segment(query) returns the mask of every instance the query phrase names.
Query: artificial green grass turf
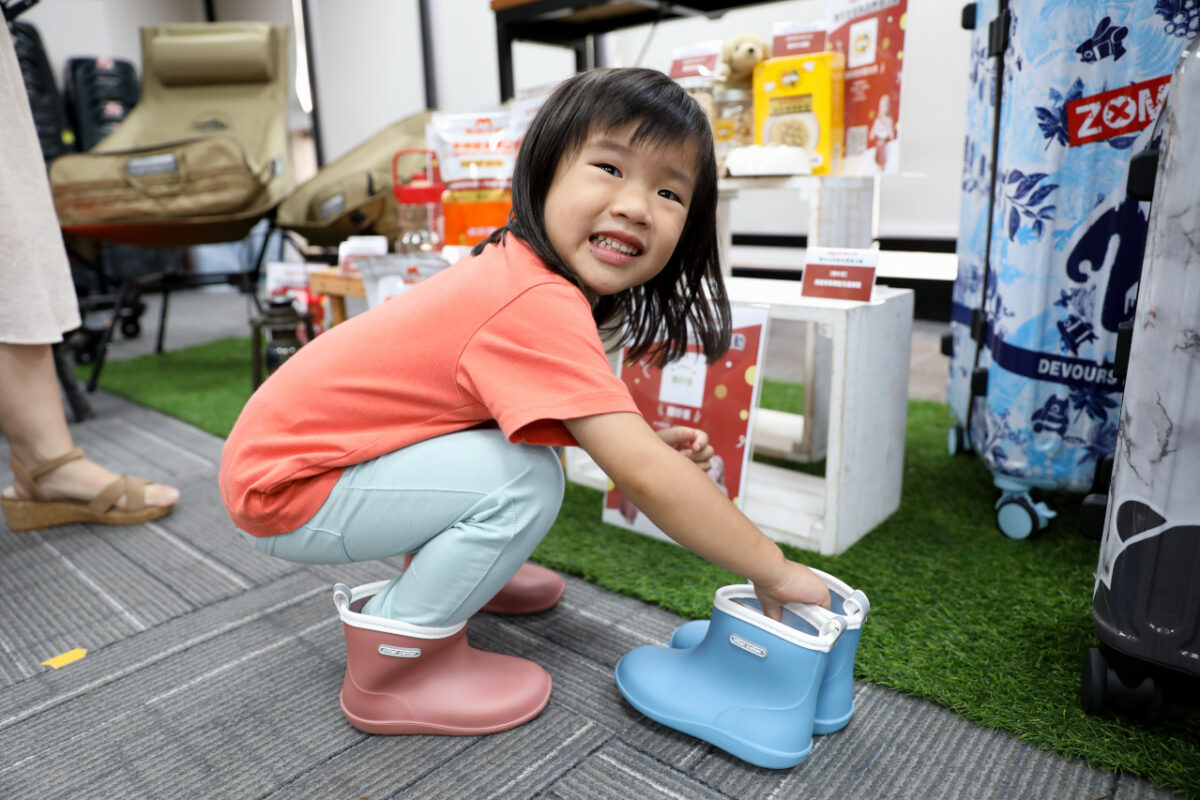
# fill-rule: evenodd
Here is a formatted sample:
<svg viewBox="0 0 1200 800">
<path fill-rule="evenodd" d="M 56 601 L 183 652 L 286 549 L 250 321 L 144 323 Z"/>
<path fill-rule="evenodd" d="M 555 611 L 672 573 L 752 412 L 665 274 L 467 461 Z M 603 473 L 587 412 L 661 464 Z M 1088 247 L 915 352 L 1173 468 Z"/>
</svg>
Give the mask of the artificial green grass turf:
<svg viewBox="0 0 1200 800">
<path fill-rule="evenodd" d="M 993 504 L 998 495 L 980 458 L 947 456 L 944 435 L 952 420 L 945 404 L 913 401 L 909 405 L 902 508 L 840 557 L 828 557 L 784 547 L 790 557 L 830 572 L 866 593 L 872 603 L 856 662 L 856 675 L 870 682 L 929 699 L 978 724 L 1008 732 L 1041 748 L 1083 759 L 1096 766 L 1137 775 L 1163 787 L 1200 798 L 1200 715 L 1195 707 L 1171 706 L 1161 724 L 1151 730 L 1116 716 L 1090 717 L 1081 710 L 1077 693 L 1085 650 L 1097 644 L 1089 611 L 1098 546 L 1077 534 L 1079 495 L 1041 494 L 1060 514 L 1049 529 L 1022 541 L 1006 539 L 995 527 Z M 541 563 L 692 618 L 708 618 L 716 588 L 742 579 L 703 561 L 682 548 L 601 523 L 601 493 L 569 484 L 558 521 L 534 555 Z M 220 436 L 227 434 L 250 391 L 249 341 L 234 338 L 164 355 L 106 364 L 100 386 Z M 797 411 L 803 394 L 797 385 L 764 381 L 763 407 Z M 859 716 L 852 725 L 870 725 L 870 719 Z"/>
<path fill-rule="evenodd" d="M 100 388 L 176 417 L 200 429 L 221 437 L 227 436 L 251 392 L 251 352 L 249 338 L 231 337 L 185 349 L 121 361 L 106 361 L 101 372 Z M 89 376 L 92 366 L 77 366 L 76 373 L 82 379 Z"/>
</svg>

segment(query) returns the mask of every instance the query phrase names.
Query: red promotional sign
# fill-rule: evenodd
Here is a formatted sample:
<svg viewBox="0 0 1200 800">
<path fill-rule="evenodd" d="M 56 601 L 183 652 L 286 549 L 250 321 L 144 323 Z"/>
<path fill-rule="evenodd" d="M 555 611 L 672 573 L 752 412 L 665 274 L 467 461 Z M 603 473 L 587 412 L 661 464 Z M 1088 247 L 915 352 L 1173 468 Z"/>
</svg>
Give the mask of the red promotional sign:
<svg viewBox="0 0 1200 800">
<path fill-rule="evenodd" d="M 1166 95 L 1172 75 L 1167 75 L 1072 101 L 1067 104 L 1069 136 L 1070 145 L 1075 146 L 1135 133 L 1144 129 L 1155 121 Z"/>
<path fill-rule="evenodd" d="M 821 30 L 815 30 L 775 36 L 772 43 L 772 57 L 778 57 L 823 52 L 826 48 L 826 32 Z"/>
<path fill-rule="evenodd" d="M 812 248 L 808 250 L 801 291 L 802 296 L 867 302 L 871 300 L 878 255 L 877 251 L 841 249 Z"/>
<path fill-rule="evenodd" d="M 826 50 L 827 31 L 823 22 L 813 23 L 777 22 L 773 26 L 771 56 L 777 58 L 788 56 L 822 52 Z"/>
<path fill-rule="evenodd" d="M 716 486 L 740 507 L 744 490 L 743 482 L 750 458 L 752 421 L 759 387 L 758 367 L 766 335 L 767 311 L 765 307 L 734 306 L 731 348 L 713 364 L 707 364 L 697 345 L 690 345 L 685 357 L 663 368 L 655 367 L 645 361 L 621 363 L 620 373 L 643 417 L 656 431 L 678 425 L 697 428 L 706 432 L 715 454 L 708 475 Z M 658 538 L 668 538 L 632 502 L 613 486 L 605 495 L 602 513 L 602 521 Z"/>
<path fill-rule="evenodd" d="M 677 58 L 671 62 L 669 77 L 676 80 L 687 77 L 702 76 L 710 76 L 714 74 L 717 66 L 719 54 L 715 52 Z"/>
<path fill-rule="evenodd" d="M 899 172 L 901 85 L 908 0 L 827 0 L 827 15 L 830 26 L 827 48 L 845 55 L 845 97 L 844 104 L 845 156 L 842 173 L 864 175 Z"/>
</svg>

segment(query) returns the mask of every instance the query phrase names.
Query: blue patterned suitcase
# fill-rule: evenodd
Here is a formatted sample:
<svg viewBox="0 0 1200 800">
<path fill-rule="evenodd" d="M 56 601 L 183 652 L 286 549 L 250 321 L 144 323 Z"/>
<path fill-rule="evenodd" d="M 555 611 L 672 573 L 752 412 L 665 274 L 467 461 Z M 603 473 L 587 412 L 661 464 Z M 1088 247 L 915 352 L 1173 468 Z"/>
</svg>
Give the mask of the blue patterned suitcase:
<svg viewBox="0 0 1200 800">
<path fill-rule="evenodd" d="M 996 523 L 1005 534 L 1020 539 L 1047 525 L 1054 512 L 1031 496 L 1030 489 L 1087 490 L 1092 484 L 1098 458 L 1114 451 L 1122 383 L 1112 372 L 1118 326 L 1132 315 L 1147 228 L 1146 204 L 1126 197 L 1125 187 L 1130 157 L 1148 140 L 1178 54 L 1200 23 L 1200 10 L 1194 0 L 1099 3 L 1094 0 L 997 0 L 994 8 L 977 3 L 972 49 L 975 72 L 964 161 L 963 221 L 959 244 L 960 269 L 955 288 L 953 349 L 948 396 L 959 422 L 951 432 L 951 450 L 972 450 L 983 458 L 1002 494 L 996 504 Z M 989 59 L 994 65 L 1000 101 L 987 110 L 976 97 L 987 91 Z M 995 116 L 990 140 L 983 120 L 990 113 Z M 978 219 L 984 206 L 989 212 L 981 234 Z M 981 35 L 989 46 L 982 58 L 977 54 Z M 976 184 L 986 175 L 990 178 L 981 191 Z M 994 151 L 992 164 L 981 162 Z"/>
<path fill-rule="evenodd" d="M 1091 612 L 1101 647 L 1090 649 L 1084 663 L 1080 696 L 1085 710 L 1096 714 L 1111 706 L 1154 722 L 1163 709 L 1165 689 L 1183 678 L 1200 678 L 1200 537 L 1200 319 L 1200 182 L 1200 74 L 1193 68 L 1200 53 L 1200 39 L 1193 39 L 1181 56 L 1164 115 L 1146 249 L 1129 346 L 1128 366 L 1108 495 Z"/>
<path fill-rule="evenodd" d="M 968 451 L 964 432 L 970 419 L 972 398 L 970 377 L 975 369 L 986 369 L 991 357 L 978 347 L 971 328 L 983 322 L 983 292 L 987 262 L 995 156 L 995 124 L 997 59 L 989 55 L 989 22 L 997 17 L 998 0 L 981 0 L 964 8 L 963 26 L 971 32 L 960 218 L 957 242 L 958 278 L 954 286 L 949 340 L 944 340 L 943 351 L 950 359 L 950 379 L 947 386 L 948 402 L 956 418 L 962 422 L 950 428 L 948 448 L 952 455 Z"/>
</svg>

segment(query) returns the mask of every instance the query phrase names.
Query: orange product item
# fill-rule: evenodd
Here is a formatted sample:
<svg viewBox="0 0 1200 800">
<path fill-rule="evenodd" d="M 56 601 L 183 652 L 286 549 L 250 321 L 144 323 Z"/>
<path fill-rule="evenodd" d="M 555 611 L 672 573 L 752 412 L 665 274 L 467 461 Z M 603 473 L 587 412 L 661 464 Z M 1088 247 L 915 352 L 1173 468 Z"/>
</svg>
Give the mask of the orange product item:
<svg viewBox="0 0 1200 800">
<path fill-rule="evenodd" d="M 445 244 L 449 246 L 471 246 L 485 239 L 496 229 L 506 224 L 511 208 L 511 190 L 506 186 L 483 186 L 457 187 L 453 185 L 443 194 L 442 203 L 444 222 Z"/>
</svg>

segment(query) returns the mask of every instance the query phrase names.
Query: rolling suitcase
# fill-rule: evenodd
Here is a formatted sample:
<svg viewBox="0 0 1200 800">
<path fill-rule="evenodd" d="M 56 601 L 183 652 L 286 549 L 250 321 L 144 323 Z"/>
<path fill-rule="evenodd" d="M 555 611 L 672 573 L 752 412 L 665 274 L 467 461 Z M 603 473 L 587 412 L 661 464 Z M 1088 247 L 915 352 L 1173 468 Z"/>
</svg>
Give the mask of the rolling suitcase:
<svg viewBox="0 0 1200 800">
<path fill-rule="evenodd" d="M 954 284 L 950 332 L 943 337 L 942 352 L 950 358 L 950 379 L 947 385 L 947 400 L 956 418 L 965 422 L 970 418 L 971 376 L 976 369 L 985 369 L 990 359 L 986 351 L 981 351 L 971 330 L 983 324 L 983 291 L 988 252 L 995 163 L 996 83 L 997 61 L 989 52 L 989 20 L 996 20 L 998 0 L 980 0 L 963 9 L 963 27 L 971 31 L 966 118 L 959 228 L 956 246 L 958 278 Z M 966 452 L 968 448 L 963 425 L 954 425 L 949 430 L 948 448 L 951 454 Z"/>
<path fill-rule="evenodd" d="M 10 28 L 14 49 L 28 97 L 40 145 L 47 165 L 58 156 L 75 150 L 74 135 L 69 126 L 62 100 L 45 47 L 38 31 L 31 23 L 13 22 Z"/>
<path fill-rule="evenodd" d="M 1200 467 L 1200 265 L 1200 242 L 1193 233 L 1200 210 L 1200 162 L 1195 158 L 1200 120 L 1200 74 L 1182 67 L 1200 55 L 1200 38 L 1192 40 L 1180 59 L 1164 116 L 1146 250 L 1129 347 L 1128 368 L 1111 475 L 1108 479 L 1107 505 L 1091 612 L 1101 647 L 1089 650 L 1083 668 L 1081 698 L 1084 709 L 1097 714 L 1109 705 L 1154 722 L 1163 708 L 1164 689 L 1181 677 L 1200 678 L 1200 553 L 1200 497 L 1196 496 Z"/>
<path fill-rule="evenodd" d="M 67 111 L 75 132 L 79 150 L 86 152 L 115 130 L 137 103 L 140 95 L 140 86 L 134 65 L 126 60 L 103 56 L 95 58 L 70 58 L 65 69 L 64 94 Z"/>
<path fill-rule="evenodd" d="M 975 5 L 973 48 L 986 36 L 988 59 L 994 59 L 996 92 L 990 141 L 978 132 L 975 118 L 966 138 L 963 216 L 980 213 L 981 193 L 966 190 L 980 175 L 987 175 L 987 232 L 978 234 L 974 217 L 965 221 L 959 246 L 960 268 L 956 286 L 948 396 L 958 421 L 951 433 L 951 450 L 978 452 L 1002 494 L 996 505 L 996 523 L 1008 537 L 1024 538 L 1047 525 L 1054 512 L 1031 496 L 1031 489 L 1086 491 L 1093 483 L 1097 461 L 1115 448 L 1122 381 L 1113 374 L 1117 329 L 1132 314 L 1147 227 L 1146 207 L 1124 193 L 1129 161 L 1148 137 L 1187 33 L 1199 24 L 1200 8 L 1176 13 L 1164 3 L 1098 4 L 1089 0 L 997 0 L 994 18 L 987 3 Z M 993 154 L 981 172 L 980 159 Z"/>
</svg>

